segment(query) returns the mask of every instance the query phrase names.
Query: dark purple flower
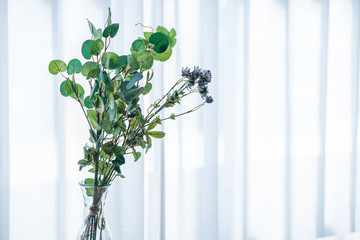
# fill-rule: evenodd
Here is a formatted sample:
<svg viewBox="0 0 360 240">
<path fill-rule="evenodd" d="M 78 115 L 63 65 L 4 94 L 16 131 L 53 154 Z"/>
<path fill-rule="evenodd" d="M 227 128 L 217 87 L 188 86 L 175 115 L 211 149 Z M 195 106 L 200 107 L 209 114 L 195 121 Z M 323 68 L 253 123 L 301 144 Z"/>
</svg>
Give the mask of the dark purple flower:
<svg viewBox="0 0 360 240">
<path fill-rule="evenodd" d="M 201 73 L 200 78 L 202 82 L 210 83 L 212 78 L 211 71 L 209 70 L 203 70 Z"/>
<path fill-rule="evenodd" d="M 207 96 L 208 92 L 208 90 L 207 86 L 205 86 L 199 85 L 198 88 L 198 90 L 202 97 L 205 98 Z"/>
<path fill-rule="evenodd" d="M 207 102 L 205 103 L 212 103 L 214 101 L 212 97 L 211 96 L 207 96 L 205 101 Z"/>
<path fill-rule="evenodd" d="M 182 68 L 182 74 L 180 74 L 184 77 L 189 78 L 191 76 L 191 72 L 189 68 L 188 67 L 184 68 L 186 69 Z"/>
<path fill-rule="evenodd" d="M 202 71 L 201 70 L 199 67 L 194 67 L 194 70 L 192 72 L 192 76 L 191 77 L 195 80 L 199 78 L 201 74 Z"/>
</svg>

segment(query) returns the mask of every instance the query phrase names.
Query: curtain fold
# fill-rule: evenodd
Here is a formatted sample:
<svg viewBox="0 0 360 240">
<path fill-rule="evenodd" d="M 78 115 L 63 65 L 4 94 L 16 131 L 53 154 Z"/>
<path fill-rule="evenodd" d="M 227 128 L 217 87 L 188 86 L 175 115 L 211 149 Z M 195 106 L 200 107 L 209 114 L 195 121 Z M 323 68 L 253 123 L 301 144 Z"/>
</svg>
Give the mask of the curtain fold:
<svg viewBox="0 0 360 240">
<path fill-rule="evenodd" d="M 0 107 L 1 111 L 0 118 L 0 197 L 0 239 L 9 239 L 9 216 L 10 218 L 9 209 L 10 202 L 9 199 L 9 178 L 10 180 L 9 171 L 10 168 L 9 163 L 10 156 L 9 155 L 9 94 L 8 61 L 8 0 L 0 0 L 0 29 L 2 33 L 0 36 L 0 71 L 1 75 L 0 80 Z"/>
<path fill-rule="evenodd" d="M 107 215 L 114 239 L 179 240 L 207 239 L 212 240 L 305 240 L 360 231 L 360 215 L 359 114 L 360 3 L 356 0 L 144 0 L 125 1 L 33 0 L 0 0 L 0 157 L 0 239 L 8 240 L 39 239 L 39 233 L 49 239 L 74 239 L 81 221 L 82 201 L 78 182 L 84 175 L 78 172 L 76 162 L 82 158 L 82 148 L 89 136 L 86 122 L 77 104 L 59 94 L 60 77 L 52 77 L 46 68 L 52 59 L 63 59 L 66 63 L 73 58 L 83 59 L 80 50 L 83 41 L 89 38 L 87 18 L 97 27 L 102 27 L 111 6 L 113 22 L 120 23 L 118 35 L 112 40 L 110 51 L 127 54 L 133 40 L 149 29 L 136 24 L 155 27 L 159 25 L 176 29 L 178 41 L 171 58 L 165 65 L 154 64 L 153 90 L 141 104 L 147 107 L 180 77 L 182 67 L 198 66 L 212 71 L 213 81 L 210 85 L 210 93 L 216 101 L 194 113 L 166 123 L 159 128 L 167 133 L 164 140 L 154 140 L 152 149 L 136 163 L 128 158 L 123 169 L 126 179 L 117 179 L 109 191 L 107 203 Z M 197 97 L 183 101 L 178 108 L 165 111 L 162 116 L 188 111 Z"/>
</svg>

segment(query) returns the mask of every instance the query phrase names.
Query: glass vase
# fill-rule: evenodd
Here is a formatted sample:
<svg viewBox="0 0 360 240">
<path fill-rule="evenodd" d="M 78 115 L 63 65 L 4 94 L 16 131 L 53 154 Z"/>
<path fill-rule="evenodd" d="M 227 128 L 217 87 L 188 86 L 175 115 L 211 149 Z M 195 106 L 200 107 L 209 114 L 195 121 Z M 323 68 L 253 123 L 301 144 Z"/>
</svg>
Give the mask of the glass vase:
<svg viewBox="0 0 360 240">
<path fill-rule="evenodd" d="M 84 202 L 84 208 L 83 221 L 77 236 L 76 240 L 110 240 L 112 239 L 110 230 L 107 223 L 105 215 L 105 203 L 108 189 L 111 185 L 102 185 L 96 186 L 79 183 L 81 188 L 82 193 Z"/>
</svg>

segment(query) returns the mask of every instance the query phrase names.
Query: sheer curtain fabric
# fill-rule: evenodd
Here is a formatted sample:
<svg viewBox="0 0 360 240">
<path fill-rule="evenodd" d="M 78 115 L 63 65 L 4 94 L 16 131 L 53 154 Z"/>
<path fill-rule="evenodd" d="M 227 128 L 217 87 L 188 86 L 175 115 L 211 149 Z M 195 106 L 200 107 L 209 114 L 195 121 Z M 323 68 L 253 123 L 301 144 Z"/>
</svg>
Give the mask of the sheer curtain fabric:
<svg viewBox="0 0 360 240">
<path fill-rule="evenodd" d="M 180 75 L 181 67 L 198 65 L 213 72 L 213 81 L 209 90 L 216 101 L 193 114 L 160 126 L 167 134 L 165 140 L 154 142 L 154 146 L 147 155 L 136 163 L 128 160 L 123 170 L 126 178 L 116 180 L 108 194 L 107 216 L 115 239 L 140 240 L 196 240 L 201 239 L 218 240 L 302 240 L 360 231 L 360 176 L 358 130 L 360 15 L 360 3 L 355 0 L 143 0 L 124 1 L 33 0 L 0 0 L 0 187 L 0 238 L 5 240 L 40 239 L 74 239 L 81 220 L 82 199 L 77 182 L 80 176 L 76 163 L 82 156 L 82 147 L 89 138 L 85 120 L 75 103 L 59 95 L 60 78 L 51 76 L 47 69 L 49 61 L 56 59 L 70 60 L 75 57 L 82 59 L 80 46 L 89 36 L 87 17 L 97 26 L 102 26 L 107 15 L 107 7 L 113 8 L 113 22 L 120 22 L 119 34 L 112 42 L 112 51 L 128 53 L 132 42 L 144 30 L 135 23 L 154 26 L 160 25 L 177 30 L 178 42 L 171 60 L 163 66 L 155 65 L 154 92 L 142 104 L 148 104 L 167 89 Z M 191 105 L 185 101 L 176 111 L 187 111 Z"/>
</svg>

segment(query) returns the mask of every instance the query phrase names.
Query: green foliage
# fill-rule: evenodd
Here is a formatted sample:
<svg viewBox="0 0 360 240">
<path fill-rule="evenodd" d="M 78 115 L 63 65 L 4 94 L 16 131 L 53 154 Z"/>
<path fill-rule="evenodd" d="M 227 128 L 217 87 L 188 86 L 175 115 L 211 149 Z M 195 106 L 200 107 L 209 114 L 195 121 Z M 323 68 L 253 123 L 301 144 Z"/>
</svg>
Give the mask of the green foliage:
<svg viewBox="0 0 360 240">
<path fill-rule="evenodd" d="M 67 72 L 70 76 L 71 75 L 75 73 L 80 73 L 82 65 L 83 64 L 79 61 L 81 60 L 76 59 L 72 59 L 68 64 L 67 68 Z"/>
<path fill-rule="evenodd" d="M 151 53 L 147 52 L 141 52 L 136 58 L 140 66 L 143 71 L 145 70 L 149 70 L 153 65 L 154 57 Z"/>
<path fill-rule="evenodd" d="M 99 75 L 100 71 L 100 70 L 97 63 L 90 61 L 88 62 L 87 62 L 82 66 L 81 71 L 82 75 L 86 77 L 88 77 L 89 73 L 91 74 L 89 75 L 95 75 L 94 72 L 96 73 L 96 71 Z M 91 72 L 92 70 L 93 72 Z"/>
<path fill-rule="evenodd" d="M 165 133 L 160 131 L 149 131 L 148 133 L 151 137 L 158 138 L 163 138 L 165 135 Z"/>
<path fill-rule="evenodd" d="M 105 38 L 109 37 L 114 38 L 115 37 L 117 33 L 119 28 L 119 24 L 112 24 L 108 26 L 104 29 L 103 36 Z"/>
<path fill-rule="evenodd" d="M 60 72 L 65 72 L 67 70 L 67 66 L 66 65 L 63 61 L 59 60 L 54 60 L 52 61 L 51 61 L 48 68 L 50 73 L 54 75 L 56 75 Z"/>
<path fill-rule="evenodd" d="M 98 39 L 94 41 L 93 42 L 91 46 L 89 51 L 91 55 L 94 55 L 98 56 L 103 48 L 104 48 L 104 42 L 100 39 Z"/>
<path fill-rule="evenodd" d="M 131 49 L 138 54 L 139 53 L 141 53 L 145 51 L 146 47 L 145 43 L 143 39 L 137 39 L 139 40 L 135 40 L 132 44 L 132 48 Z"/>
<path fill-rule="evenodd" d="M 91 40 L 86 40 L 82 45 L 82 47 L 81 51 L 84 58 L 88 60 L 91 59 L 92 54 L 90 52 L 91 47 L 93 43 L 93 41 Z"/>
<path fill-rule="evenodd" d="M 149 39 L 150 40 L 148 41 L 154 45 L 154 51 L 157 53 L 161 53 L 165 52 L 169 45 L 169 40 L 166 35 L 160 32 L 155 32 L 157 33 L 152 34 Z"/>
<path fill-rule="evenodd" d="M 158 26 L 155 32 L 144 32 L 144 38 L 140 37 L 132 42 L 129 52 L 121 54 L 108 51 L 110 43 L 119 31 L 119 24 L 111 22 L 111 10 L 109 9 L 104 29 L 96 28 L 92 22 L 87 19 L 90 32 L 89 38 L 81 44 L 81 54 L 86 60 L 83 65 L 79 59 L 73 58 L 67 65 L 61 60 L 54 60 L 49 63 L 49 72 L 54 75 L 60 73 L 65 78 L 60 85 L 61 96 L 74 98 L 81 107 L 86 119 L 89 129 L 89 141 L 91 145 L 84 145 L 84 156 L 78 163 L 80 170 L 86 168 L 88 172 L 94 174 L 94 178 L 86 178 L 84 183 L 90 185 L 108 184 L 112 182 L 116 176 L 124 177 L 121 172 L 121 166 L 126 163 L 125 158 L 128 154 L 135 162 L 142 158 L 139 149 L 144 149 L 146 153 L 152 146 L 152 138 L 159 139 L 165 136 L 164 132 L 155 130 L 165 119 L 174 119 L 179 116 L 197 110 L 201 104 L 190 111 L 176 115 L 172 114 L 169 118 L 161 119 L 160 114 L 162 110 L 180 103 L 181 98 L 195 91 L 188 86 L 188 82 L 183 78 L 176 82 L 170 90 L 148 107 L 142 109 L 140 97 L 151 92 L 154 82 L 150 83 L 154 75 L 153 69 L 154 61 L 166 62 L 172 56 L 173 48 L 176 43 L 176 33 L 174 29 L 169 30 L 162 26 Z M 82 86 L 78 80 L 81 75 L 88 81 Z M 93 188 L 86 188 L 87 193 L 90 197 L 94 194 Z M 83 86 L 89 86 L 86 95 Z M 207 89 L 203 89 L 201 94 L 206 95 Z"/>
<path fill-rule="evenodd" d="M 119 56 L 115 53 L 111 52 L 105 52 L 102 56 L 101 60 L 101 64 L 102 64 L 104 68 L 111 70 L 116 68 L 119 64 L 120 60 Z"/>
</svg>

